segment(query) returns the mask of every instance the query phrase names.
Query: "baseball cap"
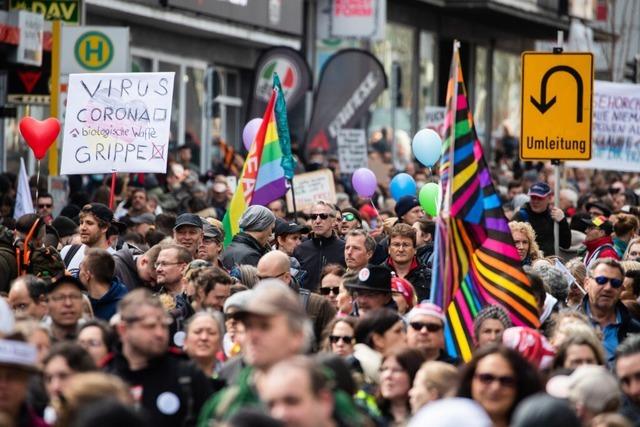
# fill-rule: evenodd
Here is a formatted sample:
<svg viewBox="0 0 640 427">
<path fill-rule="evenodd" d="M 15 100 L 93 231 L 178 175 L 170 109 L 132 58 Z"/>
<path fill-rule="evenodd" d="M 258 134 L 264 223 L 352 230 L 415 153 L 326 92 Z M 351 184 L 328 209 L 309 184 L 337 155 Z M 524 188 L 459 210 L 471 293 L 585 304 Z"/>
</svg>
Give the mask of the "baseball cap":
<svg viewBox="0 0 640 427">
<path fill-rule="evenodd" d="M 203 221 L 203 229 L 204 235 L 203 233 L 204 238 L 214 239 L 220 241 L 224 240 L 224 232 L 219 228 L 213 225 L 206 221 Z"/>
<path fill-rule="evenodd" d="M 241 308 L 240 306 L 234 316 L 241 317 L 251 314 L 269 317 L 284 313 L 287 317 L 305 317 L 306 313 L 297 294 L 283 283 L 276 279 L 268 279 L 258 283 L 251 291 L 252 295 Z"/>
<path fill-rule="evenodd" d="M 587 228 L 597 228 L 603 230 L 609 236 L 613 231 L 613 224 L 604 216 L 597 216 L 589 219 L 582 219 L 583 223 L 585 223 Z"/>
<path fill-rule="evenodd" d="M 603 215 L 608 217 L 612 214 L 611 210 L 605 203 L 597 201 L 592 202 L 586 203 L 585 208 L 589 212 L 591 208 L 595 208 L 601 211 Z"/>
<path fill-rule="evenodd" d="M 143 213 L 143 214 L 129 218 L 130 222 L 134 224 L 143 224 L 154 225 L 155 223 L 155 215 L 151 213 Z"/>
<path fill-rule="evenodd" d="M 61 238 L 65 237 L 70 236 L 78 232 L 78 225 L 69 218 L 64 216 L 59 216 L 54 219 L 51 225 L 57 232 L 59 237 Z"/>
<path fill-rule="evenodd" d="M 191 226 L 203 229 L 202 221 L 198 215 L 190 213 L 183 213 L 177 217 L 173 231 L 177 230 L 180 226 Z"/>
<path fill-rule="evenodd" d="M 62 285 L 66 284 L 70 284 L 78 288 L 79 290 L 84 291 L 86 290 L 84 286 L 81 281 L 77 278 L 73 276 L 69 275 L 63 275 L 58 277 L 54 277 L 50 282 L 48 288 L 47 286 L 46 293 L 48 294 L 52 293 L 55 289 Z"/>
<path fill-rule="evenodd" d="M 537 182 L 530 187 L 528 193 L 529 197 L 536 197 L 543 198 L 548 196 L 552 193 L 551 189 L 549 185 L 543 182 Z"/>
<path fill-rule="evenodd" d="M 295 222 L 289 222 L 279 218 L 276 219 L 275 232 L 275 236 L 284 235 L 298 233 L 306 234 L 310 232 L 310 228 L 305 225 L 301 225 Z"/>
</svg>

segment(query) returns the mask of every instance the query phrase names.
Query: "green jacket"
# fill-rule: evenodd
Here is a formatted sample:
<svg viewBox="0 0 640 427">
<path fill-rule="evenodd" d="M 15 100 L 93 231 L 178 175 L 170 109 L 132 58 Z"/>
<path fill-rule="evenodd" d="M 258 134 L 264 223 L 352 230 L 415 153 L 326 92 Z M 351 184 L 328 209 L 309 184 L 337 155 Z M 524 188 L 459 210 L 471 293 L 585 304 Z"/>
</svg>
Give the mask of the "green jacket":
<svg viewBox="0 0 640 427">
<path fill-rule="evenodd" d="M 207 427 L 217 425 L 217 423 L 228 420 L 232 416 L 241 409 L 249 407 L 260 407 L 261 405 L 253 380 L 254 368 L 245 366 L 238 376 L 236 383 L 226 387 L 208 399 L 201 409 L 197 424 L 198 427 Z"/>
</svg>

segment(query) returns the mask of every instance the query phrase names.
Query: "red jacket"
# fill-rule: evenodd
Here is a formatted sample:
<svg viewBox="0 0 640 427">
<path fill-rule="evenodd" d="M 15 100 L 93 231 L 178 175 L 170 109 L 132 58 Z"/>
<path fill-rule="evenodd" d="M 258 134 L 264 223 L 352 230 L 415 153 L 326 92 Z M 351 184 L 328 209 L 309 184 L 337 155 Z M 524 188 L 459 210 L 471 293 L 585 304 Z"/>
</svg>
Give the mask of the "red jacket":
<svg viewBox="0 0 640 427">
<path fill-rule="evenodd" d="M 584 243 L 587 249 L 584 260 L 584 264 L 588 267 L 591 263 L 597 259 L 608 258 L 612 258 L 618 260 L 620 259 L 615 249 L 611 236 L 605 236 L 591 241 L 585 241 Z"/>
</svg>

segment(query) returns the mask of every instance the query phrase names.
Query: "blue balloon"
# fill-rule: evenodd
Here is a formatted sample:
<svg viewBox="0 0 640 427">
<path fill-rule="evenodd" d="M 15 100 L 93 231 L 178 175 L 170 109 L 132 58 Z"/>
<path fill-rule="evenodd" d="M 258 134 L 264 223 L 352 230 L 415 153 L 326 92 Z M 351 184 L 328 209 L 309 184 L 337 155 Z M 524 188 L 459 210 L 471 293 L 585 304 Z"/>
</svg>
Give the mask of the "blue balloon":
<svg viewBox="0 0 640 427">
<path fill-rule="evenodd" d="M 413 153 L 417 160 L 425 166 L 428 167 L 432 167 L 437 162 L 441 155 L 442 141 L 437 132 L 431 129 L 422 129 L 413 137 L 412 146 Z"/>
<path fill-rule="evenodd" d="M 397 201 L 402 197 L 408 195 L 415 196 L 416 194 L 417 188 L 415 180 L 409 174 L 405 173 L 396 174 L 390 182 L 390 191 L 393 199 Z"/>
</svg>

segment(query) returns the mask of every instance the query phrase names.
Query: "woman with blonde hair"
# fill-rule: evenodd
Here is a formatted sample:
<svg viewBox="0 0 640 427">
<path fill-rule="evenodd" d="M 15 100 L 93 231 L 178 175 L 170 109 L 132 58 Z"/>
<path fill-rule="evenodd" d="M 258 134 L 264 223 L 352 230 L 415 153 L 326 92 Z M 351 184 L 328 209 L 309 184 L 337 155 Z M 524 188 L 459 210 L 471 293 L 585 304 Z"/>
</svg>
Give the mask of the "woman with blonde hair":
<svg viewBox="0 0 640 427">
<path fill-rule="evenodd" d="M 412 388 L 409 390 L 410 404 L 413 415 L 421 408 L 428 403 L 448 396 L 455 388 L 457 384 L 459 376 L 458 370 L 451 364 L 439 361 L 428 361 L 422 364 L 415 377 Z"/>
<path fill-rule="evenodd" d="M 543 257 L 543 255 L 536 241 L 536 234 L 530 224 L 525 222 L 511 221 L 509 225 L 514 243 L 520 257 L 522 265 L 530 265 L 535 261 Z"/>
</svg>

